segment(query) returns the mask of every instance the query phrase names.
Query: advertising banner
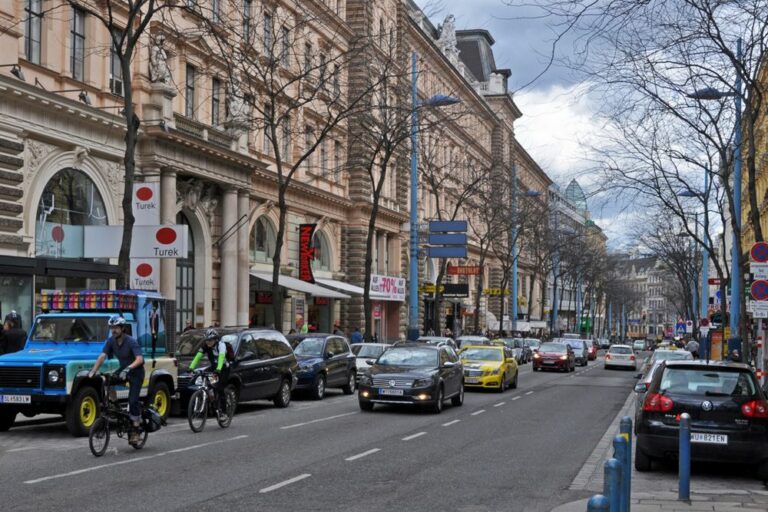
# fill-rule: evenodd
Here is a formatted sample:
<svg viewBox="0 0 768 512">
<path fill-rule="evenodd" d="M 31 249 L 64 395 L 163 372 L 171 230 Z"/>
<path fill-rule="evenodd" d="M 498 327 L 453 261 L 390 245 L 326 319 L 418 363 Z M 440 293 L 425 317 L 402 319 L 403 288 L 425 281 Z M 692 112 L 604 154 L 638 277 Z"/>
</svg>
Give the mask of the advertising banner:
<svg viewBox="0 0 768 512">
<path fill-rule="evenodd" d="M 314 258 L 314 249 L 312 246 L 313 235 L 316 228 L 316 224 L 301 224 L 299 227 L 300 236 L 299 243 L 299 278 L 300 280 L 314 284 L 315 282 L 311 265 Z"/>
<path fill-rule="evenodd" d="M 157 291 L 159 288 L 159 259 L 141 259 L 131 258 L 130 289 Z"/>
<path fill-rule="evenodd" d="M 133 186 L 133 192 L 132 209 L 136 226 L 141 226 L 160 225 L 160 220 L 159 200 L 160 194 L 160 187 L 158 182 L 148 182 L 146 183 L 135 183 Z"/>
<path fill-rule="evenodd" d="M 374 300 L 380 300 L 397 301 L 401 302 L 405 301 L 406 291 L 405 278 L 400 278 L 373 274 L 371 277 L 370 289 L 371 293 L 378 295 Z"/>
</svg>

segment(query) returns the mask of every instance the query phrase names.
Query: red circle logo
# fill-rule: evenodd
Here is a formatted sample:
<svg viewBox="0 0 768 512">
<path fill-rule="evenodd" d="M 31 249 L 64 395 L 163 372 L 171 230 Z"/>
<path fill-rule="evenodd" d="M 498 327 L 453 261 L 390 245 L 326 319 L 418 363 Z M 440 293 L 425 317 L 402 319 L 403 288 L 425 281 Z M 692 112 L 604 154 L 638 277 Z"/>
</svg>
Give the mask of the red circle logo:
<svg viewBox="0 0 768 512">
<path fill-rule="evenodd" d="M 165 227 L 160 229 L 156 232 L 156 239 L 160 244 L 167 245 L 171 244 L 176 241 L 177 236 L 175 230 L 169 227 Z"/>
<path fill-rule="evenodd" d="M 136 192 L 136 197 L 141 201 L 149 201 L 153 196 L 153 192 L 151 188 L 147 187 L 140 187 Z"/>
<path fill-rule="evenodd" d="M 60 226 L 55 226 L 52 228 L 51 235 L 52 237 L 55 242 L 59 243 L 63 242 L 64 238 L 64 231 L 62 227 Z"/>
<path fill-rule="evenodd" d="M 145 278 L 151 275 L 153 270 L 152 266 L 151 265 L 146 263 L 141 263 L 143 264 L 139 264 L 136 268 L 136 272 L 138 276 Z"/>
</svg>

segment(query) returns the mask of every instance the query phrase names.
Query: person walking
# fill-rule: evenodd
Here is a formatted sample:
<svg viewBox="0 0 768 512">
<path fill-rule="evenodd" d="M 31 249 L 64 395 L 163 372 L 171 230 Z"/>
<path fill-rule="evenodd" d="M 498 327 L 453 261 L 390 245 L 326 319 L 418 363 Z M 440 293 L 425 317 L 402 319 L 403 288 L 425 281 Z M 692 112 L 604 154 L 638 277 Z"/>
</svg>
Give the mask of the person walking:
<svg viewBox="0 0 768 512">
<path fill-rule="evenodd" d="M 363 342 L 363 336 L 361 332 L 359 327 L 356 327 L 354 331 L 351 336 L 350 340 L 352 344 L 361 343 Z"/>
</svg>

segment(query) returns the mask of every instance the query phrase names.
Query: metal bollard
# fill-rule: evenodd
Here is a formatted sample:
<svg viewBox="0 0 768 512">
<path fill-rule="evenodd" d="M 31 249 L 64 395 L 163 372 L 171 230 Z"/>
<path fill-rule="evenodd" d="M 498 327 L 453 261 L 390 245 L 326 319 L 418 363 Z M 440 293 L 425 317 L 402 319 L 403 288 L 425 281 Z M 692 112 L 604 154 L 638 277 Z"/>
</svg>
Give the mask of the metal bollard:
<svg viewBox="0 0 768 512">
<path fill-rule="evenodd" d="M 687 412 L 680 415 L 679 444 L 679 501 L 690 501 L 690 473 L 691 459 L 690 430 L 690 416 Z"/>
<path fill-rule="evenodd" d="M 603 495 L 598 494 L 591 497 L 587 505 L 587 512 L 610 512 L 610 503 L 607 497 Z"/>
<path fill-rule="evenodd" d="M 604 463 L 604 496 L 608 499 L 610 506 L 610 512 L 620 512 L 621 508 L 621 481 L 622 467 L 620 462 L 615 458 L 611 458 Z"/>
<path fill-rule="evenodd" d="M 623 490 L 624 494 L 627 498 L 625 512 L 630 512 L 631 506 L 631 488 L 632 466 L 632 444 L 633 440 L 632 435 L 632 419 L 628 416 L 624 416 L 620 422 L 620 433 L 624 436 L 627 441 L 626 454 L 625 460 L 623 462 L 624 466 L 626 469 L 623 473 Z"/>
<path fill-rule="evenodd" d="M 617 509 L 617 512 L 628 512 L 629 497 L 625 495 L 624 476 L 630 470 L 627 464 L 627 454 L 628 446 L 627 439 L 622 435 L 616 435 L 613 442 L 614 450 L 614 458 L 617 459 L 621 466 L 622 472 L 621 471 L 620 489 L 619 493 L 620 497 L 620 508 Z"/>
</svg>

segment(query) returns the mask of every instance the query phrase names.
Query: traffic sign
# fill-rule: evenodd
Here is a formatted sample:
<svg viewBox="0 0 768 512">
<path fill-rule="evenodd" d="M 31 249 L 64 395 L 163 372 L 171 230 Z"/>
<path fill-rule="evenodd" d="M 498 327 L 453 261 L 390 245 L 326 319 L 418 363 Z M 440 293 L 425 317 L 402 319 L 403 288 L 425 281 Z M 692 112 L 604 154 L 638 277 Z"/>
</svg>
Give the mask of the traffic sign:
<svg viewBox="0 0 768 512">
<path fill-rule="evenodd" d="M 760 263 L 768 263 L 768 243 L 764 242 L 756 242 L 752 247 L 750 251 L 750 256 L 752 261 Z"/>
<path fill-rule="evenodd" d="M 719 278 L 709 278 L 708 280 L 708 284 L 714 286 L 719 286 L 721 283 L 721 279 Z"/>
<path fill-rule="evenodd" d="M 430 245 L 467 245 L 467 233 L 441 233 L 439 234 L 429 234 L 428 241 Z"/>
<path fill-rule="evenodd" d="M 702 318 L 700 321 L 700 326 L 703 327 L 708 327 L 709 325 L 709 319 L 707 318 Z"/>
<path fill-rule="evenodd" d="M 764 280 L 757 280 L 752 283 L 750 288 L 750 292 L 753 298 L 757 301 L 768 301 L 768 281 Z"/>
<path fill-rule="evenodd" d="M 468 229 L 468 224 L 466 220 L 462 220 L 458 221 L 429 221 L 429 230 L 431 233 L 440 232 L 461 232 L 466 233 Z"/>
<path fill-rule="evenodd" d="M 768 263 L 762 263 L 750 262 L 750 272 L 754 277 L 756 279 L 768 279 Z"/>
<path fill-rule="evenodd" d="M 429 258 L 467 258 L 468 252 L 466 246 L 442 246 L 440 247 L 427 247 L 427 253 Z"/>
</svg>

